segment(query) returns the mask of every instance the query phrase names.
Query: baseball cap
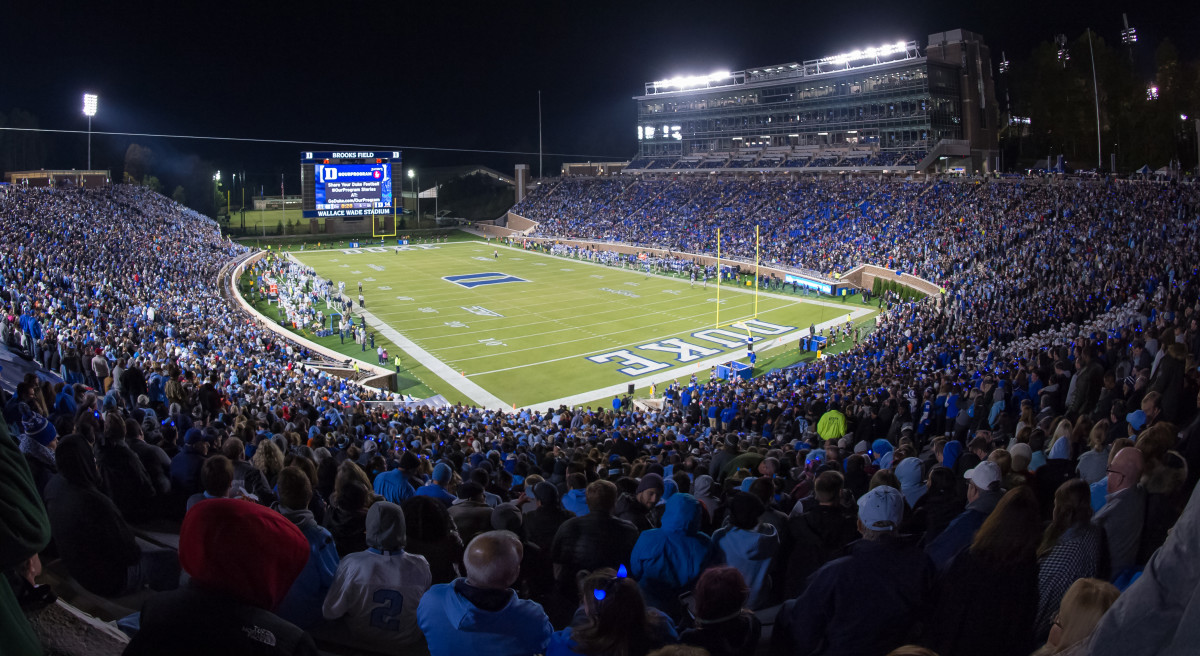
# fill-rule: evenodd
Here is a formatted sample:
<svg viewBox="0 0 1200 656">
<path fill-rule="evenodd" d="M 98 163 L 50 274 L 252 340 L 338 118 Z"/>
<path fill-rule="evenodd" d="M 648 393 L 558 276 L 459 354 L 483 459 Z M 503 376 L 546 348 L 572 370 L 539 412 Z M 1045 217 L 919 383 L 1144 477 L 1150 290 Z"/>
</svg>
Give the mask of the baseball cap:
<svg viewBox="0 0 1200 656">
<path fill-rule="evenodd" d="M 878 531 L 891 531 L 898 527 L 903 517 L 904 499 L 900 492 L 893 487 L 882 485 L 870 490 L 858 500 L 859 518 L 867 529 Z"/>
<path fill-rule="evenodd" d="M 1136 430 L 1141 430 L 1147 420 L 1145 413 L 1140 408 L 1126 415 L 1126 421 Z"/>
<path fill-rule="evenodd" d="M 972 469 L 965 472 L 963 477 L 982 490 L 987 490 L 992 488 L 993 484 L 999 484 L 1002 478 L 1000 468 L 996 463 L 988 461 L 984 461 Z"/>
</svg>

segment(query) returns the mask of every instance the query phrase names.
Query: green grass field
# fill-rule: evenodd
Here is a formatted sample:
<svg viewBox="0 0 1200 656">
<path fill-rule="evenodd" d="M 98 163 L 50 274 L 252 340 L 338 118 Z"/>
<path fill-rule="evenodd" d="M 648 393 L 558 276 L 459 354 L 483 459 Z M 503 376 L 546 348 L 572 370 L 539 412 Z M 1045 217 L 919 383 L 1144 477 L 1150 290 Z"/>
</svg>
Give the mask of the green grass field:
<svg viewBox="0 0 1200 656">
<path fill-rule="evenodd" d="M 723 286 L 720 293 L 720 323 L 725 333 L 701 333 L 717 326 L 717 290 L 715 285 L 691 287 L 687 281 L 475 242 L 462 242 L 423 247 L 295 252 L 291 255 L 329 279 L 346 282 L 346 293 L 356 299 L 358 282 L 363 282 L 368 324 L 392 354 L 401 346 L 406 364 L 412 361 L 431 378 L 421 381 L 430 388 L 455 399 L 464 398 L 490 407 L 543 405 L 551 401 L 579 404 L 606 400 L 632 382 L 640 388 L 697 373 L 705 379 L 712 364 L 735 359 L 746 361 L 745 325 L 729 325 L 755 317 L 755 295 Z M 861 304 L 762 293 L 759 297 L 755 338 L 760 366 L 786 350 L 795 354 L 799 332 L 814 323 L 843 322 L 852 311 L 857 322 L 868 322 L 875 309 Z M 374 353 L 358 353 L 361 359 L 374 362 Z"/>
</svg>

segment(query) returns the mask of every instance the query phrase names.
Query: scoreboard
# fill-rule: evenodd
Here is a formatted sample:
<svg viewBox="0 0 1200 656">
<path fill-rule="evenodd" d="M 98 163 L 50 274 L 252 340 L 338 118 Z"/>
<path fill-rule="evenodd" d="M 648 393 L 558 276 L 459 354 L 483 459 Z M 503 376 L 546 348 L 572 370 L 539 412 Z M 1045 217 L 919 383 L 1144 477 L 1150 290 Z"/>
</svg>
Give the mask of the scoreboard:
<svg viewBox="0 0 1200 656">
<path fill-rule="evenodd" d="M 398 208 L 393 192 L 393 166 L 400 167 L 401 153 L 397 151 L 382 152 L 332 151 L 328 152 L 303 152 L 301 159 L 302 207 L 305 218 L 340 217 L 350 219 L 360 219 L 368 216 L 393 214 Z"/>
</svg>

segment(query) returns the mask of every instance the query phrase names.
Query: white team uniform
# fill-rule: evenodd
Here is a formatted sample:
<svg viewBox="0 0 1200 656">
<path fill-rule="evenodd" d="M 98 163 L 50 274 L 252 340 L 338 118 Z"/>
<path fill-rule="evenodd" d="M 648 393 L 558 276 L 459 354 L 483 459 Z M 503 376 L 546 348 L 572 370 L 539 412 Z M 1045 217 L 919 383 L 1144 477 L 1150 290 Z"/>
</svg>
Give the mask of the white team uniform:
<svg viewBox="0 0 1200 656">
<path fill-rule="evenodd" d="M 341 560 L 323 607 L 323 614 L 327 621 L 343 617 L 355 644 L 383 653 L 398 653 L 423 641 L 417 621 L 417 609 L 420 599 L 433 583 L 427 560 L 422 556 L 401 551 L 383 552 L 376 549 L 349 554 Z"/>
</svg>

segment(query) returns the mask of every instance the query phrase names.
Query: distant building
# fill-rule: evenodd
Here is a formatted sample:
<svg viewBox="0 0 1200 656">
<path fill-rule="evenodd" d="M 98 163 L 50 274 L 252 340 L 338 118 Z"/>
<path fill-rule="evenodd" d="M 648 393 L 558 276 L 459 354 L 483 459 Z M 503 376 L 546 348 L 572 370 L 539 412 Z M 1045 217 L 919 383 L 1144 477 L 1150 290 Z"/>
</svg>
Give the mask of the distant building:
<svg viewBox="0 0 1200 656">
<path fill-rule="evenodd" d="M 109 170 L 43 170 L 6 172 L 3 180 L 15 186 L 58 187 L 78 187 L 93 188 L 112 184 Z"/>
</svg>

